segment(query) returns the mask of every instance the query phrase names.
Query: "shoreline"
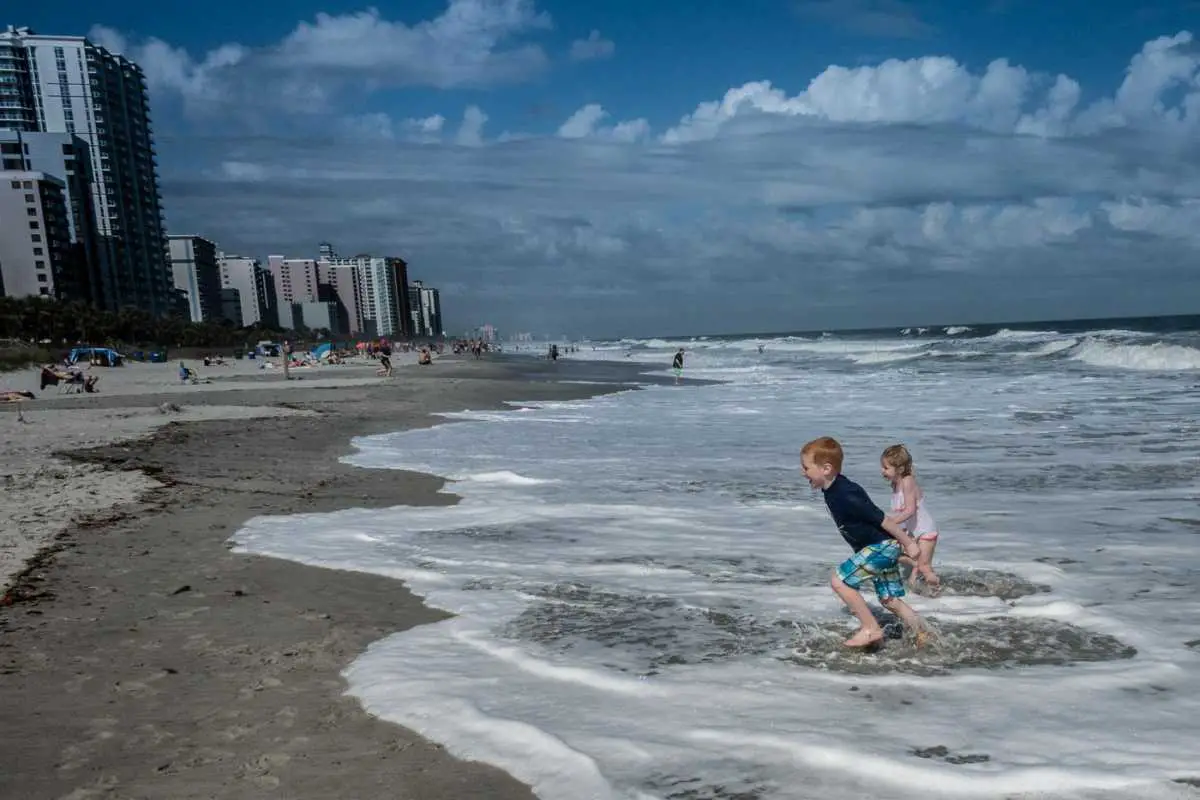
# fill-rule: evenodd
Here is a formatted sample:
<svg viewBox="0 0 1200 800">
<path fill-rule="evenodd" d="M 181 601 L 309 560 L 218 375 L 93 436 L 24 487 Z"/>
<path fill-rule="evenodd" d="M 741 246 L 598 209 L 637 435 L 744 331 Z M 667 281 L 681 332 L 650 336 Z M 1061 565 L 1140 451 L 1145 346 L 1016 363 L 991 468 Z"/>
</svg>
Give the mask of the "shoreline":
<svg viewBox="0 0 1200 800">
<path fill-rule="evenodd" d="M 191 408 L 223 405 L 286 407 L 287 417 L 169 421 L 149 436 L 64 454 L 71 463 L 128 480 L 131 473 L 154 480 L 136 499 L 72 523 L 20 571 L 10 606 L 0 606 L 0 698 L 10 715 L 0 734 L 0 795 L 33 798 L 146 797 L 437 798 L 530 798 L 531 790 L 494 766 L 451 758 L 441 746 L 366 713 L 346 691 L 341 671 L 374 640 L 449 616 L 426 606 L 398 580 L 230 552 L 229 538 L 251 516 L 457 502 L 440 477 L 392 470 L 367 470 L 339 463 L 354 437 L 444 423 L 438 412 L 512 407 L 509 402 L 581 399 L 659 381 L 642 375 L 646 365 L 505 358 L 440 362 L 430 371 L 402 368 L 392 380 L 340 387 L 268 385 L 170 397 Z M 155 409 L 157 396 L 99 396 L 102 407 Z M 85 396 L 27 405 L 26 415 L 61 403 L 63 412 L 96 399 Z"/>
</svg>

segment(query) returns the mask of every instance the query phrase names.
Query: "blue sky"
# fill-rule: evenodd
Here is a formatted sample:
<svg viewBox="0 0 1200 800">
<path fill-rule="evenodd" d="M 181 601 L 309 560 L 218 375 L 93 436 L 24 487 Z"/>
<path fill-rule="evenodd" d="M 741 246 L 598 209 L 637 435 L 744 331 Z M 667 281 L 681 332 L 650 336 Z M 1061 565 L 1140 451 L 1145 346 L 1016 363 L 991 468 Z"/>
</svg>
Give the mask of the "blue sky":
<svg viewBox="0 0 1200 800">
<path fill-rule="evenodd" d="M 1198 0 L 1150 0 L 1146 3 L 1010 0 L 713 0 L 583 3 L 560 0 L 422 0 L 366 6 L 344 3 L 208 3 L 201 15 L 188 6 L 127 2 L 43 3 L 13 22 L 44 32 L 84 34 L 139 61 L 150 82 L 170 230 L 202 233 L 233 252 L 306 254 L 327 237 L 343 250 L 404 255 L 416 276 L 441 286 L 450 323 L 598 335 L 786 329 L 1187 311 L 1200 292 L 1200 47 L 1187 31 L 1200 28 Z"/>
</svg>

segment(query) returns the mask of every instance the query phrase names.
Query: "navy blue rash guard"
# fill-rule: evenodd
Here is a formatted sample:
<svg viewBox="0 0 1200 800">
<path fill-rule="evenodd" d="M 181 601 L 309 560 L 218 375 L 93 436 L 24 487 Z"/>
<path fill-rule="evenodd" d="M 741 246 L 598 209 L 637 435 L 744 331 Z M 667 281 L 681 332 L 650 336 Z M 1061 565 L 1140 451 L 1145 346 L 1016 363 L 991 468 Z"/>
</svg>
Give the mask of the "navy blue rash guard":
<svg viewBox="0 0 1200 800">
<path fill-rule="evenodd" d="M 822 490 L 827 507 L 844 540 L 857 552 L 870 545 L 888 541 L 892 538 L 881 527 L 885 514 L 871 499 L 860 485 L 839 474 L 828 488 Z"/>
</svg>

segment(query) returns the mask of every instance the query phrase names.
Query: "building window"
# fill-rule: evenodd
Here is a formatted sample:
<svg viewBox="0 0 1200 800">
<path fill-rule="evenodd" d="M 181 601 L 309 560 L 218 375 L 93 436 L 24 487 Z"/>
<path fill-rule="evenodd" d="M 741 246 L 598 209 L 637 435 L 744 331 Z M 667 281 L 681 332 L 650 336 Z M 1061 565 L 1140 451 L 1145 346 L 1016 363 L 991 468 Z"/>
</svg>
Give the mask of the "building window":
<svg viewBox="0 0 1200 800">
<path fill-rule="evenodd" d="M 47 296 L 49 295 L 49 291 L 48 287 L 40 287 L 39 292 L 39 294 L 43 296 Z"/>
<path fill-rule="evenodd" d="M 44 274 L 39 273 L 37 276 L 38 283 L 48 283 L 48 277 Z"/>
<path fill-rule="evenodd" d="M 30 230 L 39 230 L 41 225 L 36 221 L 30 221 L 29 224 Z"/>
<path fill-rule="evenodd" d="M 37 260 L 33 263 L 35 263 L 35 269 L 45 269 L 45 262 L 41 260 Z"/>
<path fill-rule="evenodd" d="M 42 238 L 40 234 L 32 234 L 30 239 L 34 242 L 41 242 Z"/>
<path fill-rule="evenodd" d="M 33 255 L 37 256 L 42 255 L 43 255 L 43 248 L 38 247 L 34 247 L 36 248 L 33 248 Z"/>
<path fill-rule="evenodd" d="M 21 181 L 12 181 L 11 184 L 11 188 L 14 189 L 20 189 L 22 188 L 21 183 Z"/>
<path fill-rule="evenodd" d="M 37 216 L 37 208 L 33 207 L 29 207 L 31 208 L 27 208 L 27 216 Z"/>
<path fill-rule="evenodd" d="M 24 198 L 26 203 L 30 203 L 31 204 L 35 202 L 35 196 L 31 194 L 26 194 Z"/>
</svg>

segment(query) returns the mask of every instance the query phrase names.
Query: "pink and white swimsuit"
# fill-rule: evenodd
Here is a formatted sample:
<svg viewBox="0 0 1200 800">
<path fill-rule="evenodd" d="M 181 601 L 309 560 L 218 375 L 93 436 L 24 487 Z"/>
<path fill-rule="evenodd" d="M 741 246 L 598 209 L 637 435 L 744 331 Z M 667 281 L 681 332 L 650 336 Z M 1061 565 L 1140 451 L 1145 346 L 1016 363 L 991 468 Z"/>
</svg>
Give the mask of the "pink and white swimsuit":
<svg viewBox="0 0 1200 800">
<path fill-rule="evenodd" d="M 918 500 L 916 512 L 901 524 L 909 534 L 919 540 L 936 540 L 938 536 L 938 531 L 935 521 L 926 506 L 923 494 Z M 892 492 L 891 511 L 896 512 L 902 511 L 905 504 L 904 492 L 898 488 Z"/>
</svg>

